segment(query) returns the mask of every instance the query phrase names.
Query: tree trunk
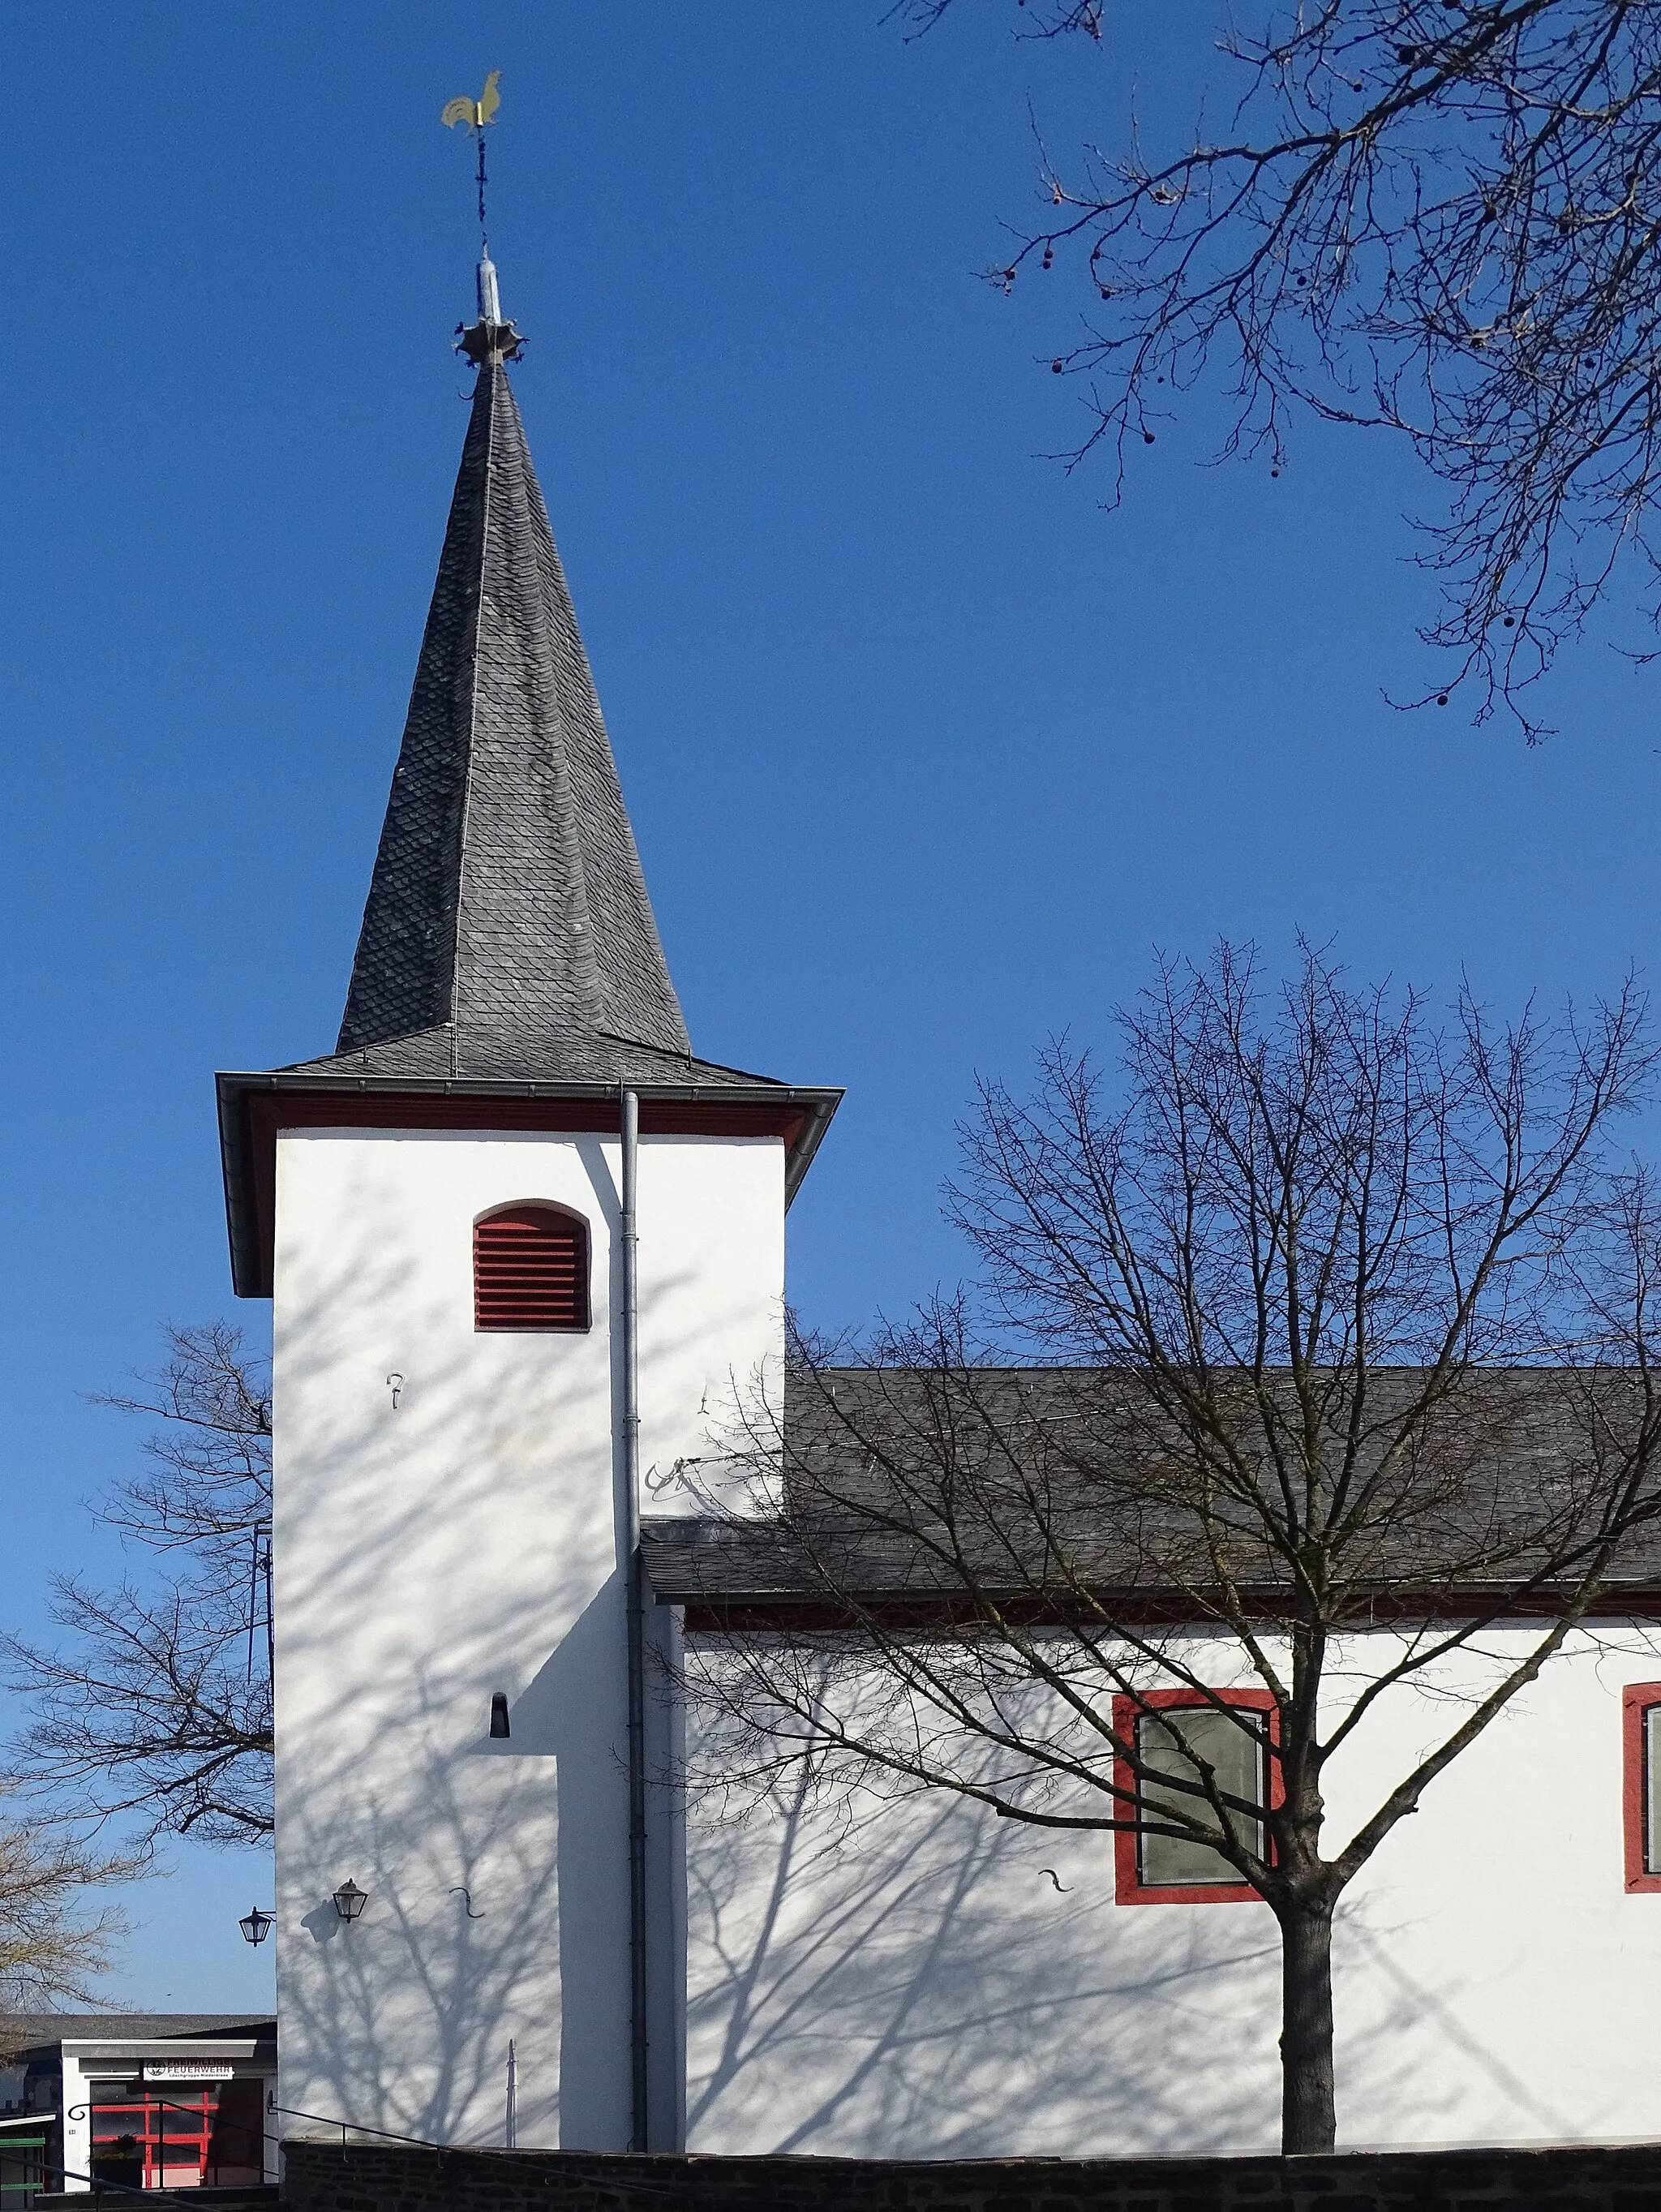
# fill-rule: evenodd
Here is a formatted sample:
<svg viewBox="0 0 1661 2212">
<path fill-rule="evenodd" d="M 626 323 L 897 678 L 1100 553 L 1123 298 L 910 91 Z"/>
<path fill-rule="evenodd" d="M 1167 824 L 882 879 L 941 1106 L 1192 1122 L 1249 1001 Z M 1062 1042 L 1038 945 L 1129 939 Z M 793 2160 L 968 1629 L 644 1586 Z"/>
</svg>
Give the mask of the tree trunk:
<svg viewBox="0 0 1661 2212">
<path fill-rule="evenodd" d="M 1336 2139 L 1331 1966 L 1331 1906 L 1327 1903 L 1308 1905 L 1291 1900 L 1279 1914 L 1282 1948 L 1282 2153 L 1325 2153 L 1333 2149 Z"/>
</svg>

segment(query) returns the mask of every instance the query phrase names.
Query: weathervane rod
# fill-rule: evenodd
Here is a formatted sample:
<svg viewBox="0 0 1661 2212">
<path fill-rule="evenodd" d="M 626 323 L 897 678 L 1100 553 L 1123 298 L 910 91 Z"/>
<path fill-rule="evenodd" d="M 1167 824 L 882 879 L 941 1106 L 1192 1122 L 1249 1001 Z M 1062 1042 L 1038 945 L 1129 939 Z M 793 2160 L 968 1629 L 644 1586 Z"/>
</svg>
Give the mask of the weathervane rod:
<svg viewBox="0 0 1661 2212">
<path fill-rule="evenodd" d="M 500 104 L 500 70 L 488 73 L 481 96 L 476 100 L 464 94 L 448 101 L 441 111 L 441 121 L 447 128 L 463 125 L 475 135 L 477 144 L 477 209 L 481 240 L 481 271 L 490 267 L 487 219 L 487 160 L 485 128 L 493 120 Z M 482 279 L 481 314 L 485 313 Z"/>
<path fill-rule="evenodd" d="M 479 99 L 461 95 L 446 103 L 439 119 L 447 127 L 465 126 L 477 139 L 477 208 L 482 246 L 477 272 L 478 324 L 458 333 L 458 348 L 480 364 L 517 358 L 522 343 L 517 331 L 501 315 L 497 274 L 489 255 L 487 213 L 488 169 L 485 131 L 500 107 L 499 71 L 489 72 Z"/>
</svg>

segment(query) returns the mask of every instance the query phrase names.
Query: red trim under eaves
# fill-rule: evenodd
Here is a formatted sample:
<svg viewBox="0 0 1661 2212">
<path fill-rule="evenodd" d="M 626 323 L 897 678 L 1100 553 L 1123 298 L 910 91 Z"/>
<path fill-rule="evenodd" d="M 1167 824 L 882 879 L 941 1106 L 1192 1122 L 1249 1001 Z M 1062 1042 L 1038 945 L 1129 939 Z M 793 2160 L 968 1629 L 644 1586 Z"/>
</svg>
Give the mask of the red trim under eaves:
<svg viewBox="0 0 1661 2212">
<path fill-rule="evenodd" d="M 944 1630 L 979 1620 L 977 1601 L 964 1588 L 923 1595 L 856 1589 L 847 1599 L 821 1598 L 785 1587 L 725 1595 L 688 1579 L 653 1583 L 658 1601 L 683 1607 L 687 1631 L 737 1634 L 847 1629 L 873 1619 L 894 1630 Z M 1036 1599 L 1021 1592 L 995 1593 L 1004 1618 L 1030 1625 L 1071 1626 L 1113 1618 L 1143 1627 L 1191 1625 L 1204 1613 L 1191 1589 L 1114 1589 L 1103 1583 L 1093 1595 Z M 1523 1603 L 1504 1604 L 1479 1585 L 1433 1588 L 1402 1587 L 1379 1601 L 1371 1626 L 1388 1621 L 1549 1620 L 1572 1600 L 1572 1592 L 1535 1591 Z M 1608 1589 L 1597 1619 L 1661 1620 L 1661 1589 L 1648 1582 Z M 1270 1623 L 1284 1620 L 1285 1591 L 1246 1588 L 1236 1592 L 1247 1618 Z"/>
<path fill-rule="evenodd" d="M 619 1107 L 610 1098 L 513 1097 L 458 1093 L 369 1093 L 282 1090 L 244 1093 L 248 1186 L 252 1207 L 256 1281 L 245 1294 L 270 1297 L 272 1286 L 276 1138 L 283 1130 L 358 1127 L 365 1129 L 588 1132 L 615 1134 L 620 1127 Z M 809 1115 L 801 1104 L 657 1099 L 643 1094 L 639 1106 L 641 1134 L 773 1137 L 782 1139 L 788 1157 L 803 1137 Z"/>
</svg>

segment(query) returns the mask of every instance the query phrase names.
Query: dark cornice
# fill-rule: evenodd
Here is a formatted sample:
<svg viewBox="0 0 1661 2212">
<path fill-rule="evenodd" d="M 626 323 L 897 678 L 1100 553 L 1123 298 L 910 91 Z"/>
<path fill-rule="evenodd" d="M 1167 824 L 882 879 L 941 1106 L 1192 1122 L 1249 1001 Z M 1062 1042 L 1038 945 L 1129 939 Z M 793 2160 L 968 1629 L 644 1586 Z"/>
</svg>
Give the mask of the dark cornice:
<svg viewBox="0 0 1661 2212">
<path fill-rule="evenodd" d="M 231 1072 L 215 1077 L 233 1289 L 239 1297 L 270 1296 L 276 1138 L 281 1129 L 330 1127 L 577 1131 L 613 1133 L 620 1127 L 620 1086 L 615 1084 L 332 1076 L 312 1073 Z M 640 1103 L 640 1125 L 643 1134 L 777 1135 L 785 1144 L 785 1205 L 791 1201 L 843 1096 L 841 1089 L 795 1087 L 768 1082 L 691 1082 L 631 1083 Z"/>
</svg>

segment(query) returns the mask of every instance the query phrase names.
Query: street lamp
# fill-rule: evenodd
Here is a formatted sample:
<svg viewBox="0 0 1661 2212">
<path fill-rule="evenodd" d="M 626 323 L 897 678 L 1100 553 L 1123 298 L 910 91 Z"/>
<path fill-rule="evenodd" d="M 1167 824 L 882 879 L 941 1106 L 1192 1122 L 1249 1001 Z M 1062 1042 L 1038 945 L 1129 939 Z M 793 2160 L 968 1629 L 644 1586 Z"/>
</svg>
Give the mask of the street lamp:
<svg viewBox="0 0 1661 2212">
<path fill-rule="evenodd" d="M 265 1940 L 274 1924 L 276 1916 L 256 1906 L 238 1923 L 245 1940 L 256 1948 Z"/>
<path fill-rule="evenodd" d="M 333 1901 L 340 1918 L 349 1923 L 360 1917 L 367 1900 L 367 1895 L 350 1878 L 333 1893 Z"/>
</svg>

